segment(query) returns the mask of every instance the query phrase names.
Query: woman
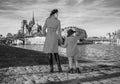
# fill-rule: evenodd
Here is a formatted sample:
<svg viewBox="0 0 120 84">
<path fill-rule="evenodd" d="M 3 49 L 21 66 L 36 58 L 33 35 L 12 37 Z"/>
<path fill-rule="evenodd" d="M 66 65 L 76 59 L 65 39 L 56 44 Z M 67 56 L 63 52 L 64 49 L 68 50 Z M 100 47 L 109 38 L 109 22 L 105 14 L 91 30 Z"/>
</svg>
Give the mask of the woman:
<svg viewBox="0 0 120 84">
<path fill-rule="evenodd" d="M 55 58 L 58 68 L 59 72 L 62 72 L 62 70 L 60 62 L 60 58 L 58 54 L 58 39 L 60 39 L 62 43 L 61 31 L 61 27 L 60 20 L 58 20 L 58 10 L 57 9 L 53 9 L 51 12 L 49 17 L 47 18 L 43 27 L 43 33 L 46 37 L 46 38 L 43 50 L 44 52 L 49 54 L 49 58 L 50 68 L 50 72 L 54 72 L 53 65 L 53 58 Z M 47 33 L 46 31 L 47 28 Z"/>
</svg>

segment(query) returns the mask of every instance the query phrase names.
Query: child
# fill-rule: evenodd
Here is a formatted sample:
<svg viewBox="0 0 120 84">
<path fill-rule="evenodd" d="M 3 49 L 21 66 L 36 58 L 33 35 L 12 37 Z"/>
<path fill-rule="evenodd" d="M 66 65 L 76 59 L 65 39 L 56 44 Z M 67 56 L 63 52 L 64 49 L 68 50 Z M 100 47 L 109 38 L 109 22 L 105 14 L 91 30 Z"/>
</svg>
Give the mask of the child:
<svg viewBox="0 0 120 84">
<path fill-rule="evenodd" d="M 77 43 L 78 39 L 82 38 L 82 36 L 77 36 L 77 32 L 76 32 L 71 29 L 70 28 L 67 32 L 67 39 L 66 37 L 64 45 L 61 45 L 61 47 L 66 47 L 67 49 L 67 55 L 69 63 L 69 71 L 67 72 L 72 73 L 74 73 L 73 61 L 75 65 L 75 72 L 77 73 L 81 73 L 78 67 L 78 61 L 77 57 L 79 56 L 79 51 L 77 47 Z"/>
</svg>

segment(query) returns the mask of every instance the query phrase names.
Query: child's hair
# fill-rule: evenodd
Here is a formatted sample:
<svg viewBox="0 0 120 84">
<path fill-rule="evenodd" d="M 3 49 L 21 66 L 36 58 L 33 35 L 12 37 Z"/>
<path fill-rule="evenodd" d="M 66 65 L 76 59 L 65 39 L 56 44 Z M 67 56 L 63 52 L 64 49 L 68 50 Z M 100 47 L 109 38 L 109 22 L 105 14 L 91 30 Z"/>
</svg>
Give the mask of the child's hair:
<svg viewBox="0 0 120 84">
<path fill-rule="evenodd" d="M 76 31 L 75 31 L 71 29 L 70 28 L 67 32 L 67 37 L 68 37 L 74 34 Z"/>
</svg>

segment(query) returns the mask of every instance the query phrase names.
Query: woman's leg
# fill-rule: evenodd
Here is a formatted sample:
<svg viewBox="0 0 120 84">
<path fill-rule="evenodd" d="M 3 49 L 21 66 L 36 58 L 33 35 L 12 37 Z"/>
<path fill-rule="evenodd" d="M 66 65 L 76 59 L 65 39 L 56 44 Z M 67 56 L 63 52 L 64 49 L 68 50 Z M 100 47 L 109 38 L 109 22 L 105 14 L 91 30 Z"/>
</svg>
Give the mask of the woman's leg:
<svg viewBox="0 0 120 84">
<path fill-rule="evenodd" d="M 59 72 L 62 72 L 61 63 L 60 62 L 60 58 L 58 54 L 59 53 L 54 53 L 54 56 L 59 70 Z"/>
<path fill-rule="evenodd" d="M 53 64 L 53 54 L 51 53 L 49 53 L 49 58 L 50 68 L 50 72 L 53 72 L 54 71 Z"/>
</svg>

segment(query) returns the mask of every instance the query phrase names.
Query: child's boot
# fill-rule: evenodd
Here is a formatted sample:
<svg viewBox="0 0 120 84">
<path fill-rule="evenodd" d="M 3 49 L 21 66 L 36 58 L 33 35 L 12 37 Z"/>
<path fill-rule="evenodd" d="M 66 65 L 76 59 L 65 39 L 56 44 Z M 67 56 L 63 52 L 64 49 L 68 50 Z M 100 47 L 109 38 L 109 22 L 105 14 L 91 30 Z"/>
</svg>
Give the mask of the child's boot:
<svg viewBox="0 0 120 84">
<path fill-rule="evenodd" d="M 80 69 L 78 68 L 76 68 L 75 72 L 77 73 L 81 73 Z"/>
<path fill-rule="evenodd" d="M 74 73 L 74 69 L 72 68 L 68 70 L 68 74 L 69 73 L 73 74 Z"/>
</svg>

